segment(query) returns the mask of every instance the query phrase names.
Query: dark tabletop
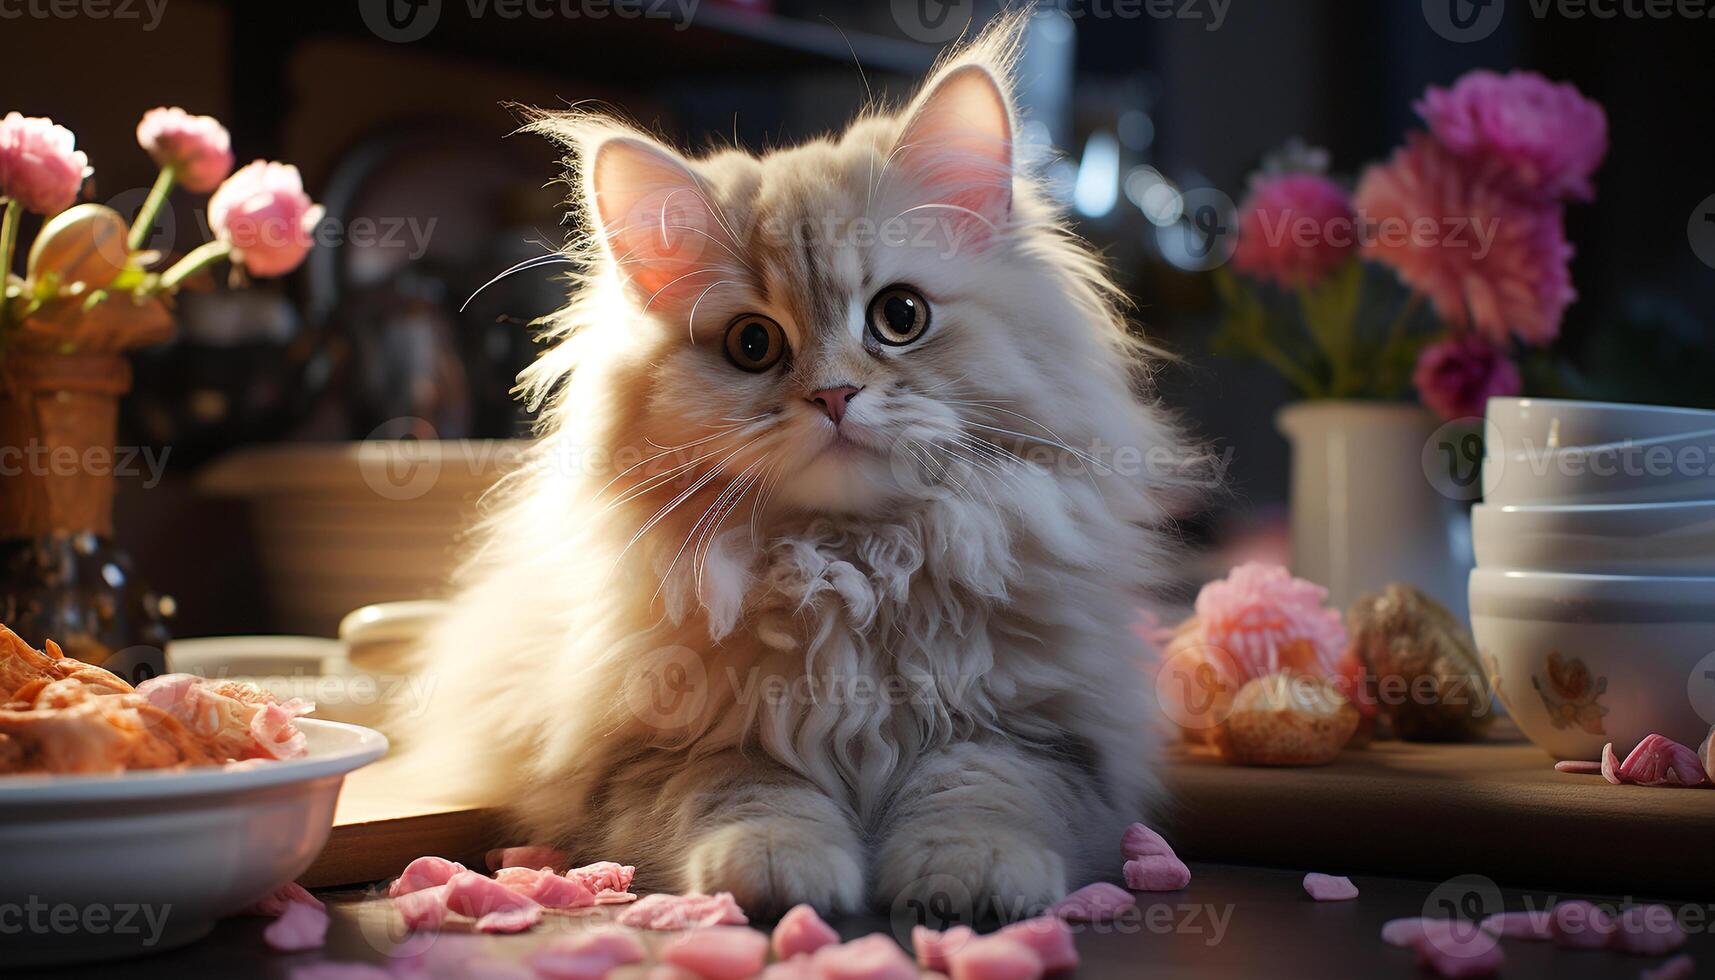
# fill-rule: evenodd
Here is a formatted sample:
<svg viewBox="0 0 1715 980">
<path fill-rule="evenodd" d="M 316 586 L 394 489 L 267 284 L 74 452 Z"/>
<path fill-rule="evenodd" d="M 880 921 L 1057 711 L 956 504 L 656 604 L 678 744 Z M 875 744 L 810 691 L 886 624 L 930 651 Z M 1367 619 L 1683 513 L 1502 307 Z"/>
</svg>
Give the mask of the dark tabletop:
<svg viewBox="0 0 1715 980">
<path fill-rule="evenodd" d="M 1301 888 L 1302 872 L 1198 863 L 1190 886 L 1181 892 L 1140 894 L 1140 913 L 1121 923 L 1076 925 L 1083 966 L 1067 977 L 1236 978 L 1418 977 L 1414 952 L 1382 944 L 1378 933 L 1386 920 L 1455 908 L 1471 913 L 1544 907 L 1563 898 L 1586 898 L 1619 906 L 1645 896 L 1559 895 L 1498 889 L 1476 875 L 1441 883 L 1354 875 L 1362 894 L 1354 901 L 1320 904 L 1309 899 Z M 388 900 L 371 890 L 324 891 L 332 918 L 327 947 L 317 952 L 282 954 L 272 952 L 261 941 L 266 919 L 225 920 L 207 939 L 186 948 L 126 962 L 40 972 L 54 980 L 90 977 L 159 978 L 228 977 L 261 980 L 289 978 L 293 968 L 323 959 L 388 963 L 388 952 L 406 940 Z M 1616 952 L 1562 950 L 1551 944 L 1506 940 L 1504 978 L 1634 977 L 1665 959 L 1627 956 Z M 551 917 L 529 934 L 467 938 L 480 953 L 517 959 L 562 930 L 583 928 L 594 919 Z M 1715 905 L 1674 905 L 1690 939 L 1680 952 L 1692 954 L 1708 973 L 1715 970 L 1715 940 L 1709 936 Z M 846 939 L 895 928 L 887 915 L 842 918 L 834 923 Z"/>
</svg>

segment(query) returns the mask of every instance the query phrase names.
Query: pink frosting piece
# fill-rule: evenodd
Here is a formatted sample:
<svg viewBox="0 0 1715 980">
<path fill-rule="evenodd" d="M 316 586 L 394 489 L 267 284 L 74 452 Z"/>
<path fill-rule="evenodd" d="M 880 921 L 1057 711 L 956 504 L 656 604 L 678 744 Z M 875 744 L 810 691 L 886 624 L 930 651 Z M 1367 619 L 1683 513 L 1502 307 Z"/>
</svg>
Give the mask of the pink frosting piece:
<svg viewBox="0 0 1715 980">
<path fill-rule="evenodd" d="M 1127 888 L 1142 891 L 1171 891 L 1186 888 L 1192 877 L 1187 866 L 1173 855 L 1150 855 L 1145 857 L 1126 861 L 1122 869 Z"/>
<path fill-rule="evenodd" d="M 395 910 L 399 912 L 407 928 L 413 930 L 435 930 L 441 926 L 449 913 L 445 899 L 448 886 L 444 884 L 417 890 L 400 895 L 393 900 Z"/>
<path fill-rule="evenodd" d="M 972 928 L 961 925 L 956 925 L 944 931 L 938 931 L 919 925 L 912 928 L 912 943 L 916 962 L 925 969 L 946 973 L 949 956 L 978 935 Z"/>
<path fill-rule="evenodd" d="M 1647 786 L 1695 786 L 1708 782 L 1703 764 L 1695 751 L 1659 734 L 1652 733 L 1638 743 L 1619 766 L 1618 775 L 1622 781 Z"/>
<path fill-rule="evenodd" d="M 889 935 L 877 933 L 843 944 L 824 946 L 811 956 L 809 963 L 811 974 L 817 980 L 917 980 L 918 968 Z"/>
<path fill-rule="evenodd" d="M 1538 941 L 1545 941 L 1553 938 L 1550 910 L 1535 910 L 1504 912 L 1491 915 L 1482 920 L 1481 928 L 1496 937 Z"/>
<path fill-rule="evenodd" d="M 1383 941 L 1392 945 L 1412 948 L 1417 952 L 1419 965 L 1428 967 L 1442 977 L 1455 978 L 1488 976 L 1498 972 L 1504 962 L 1504 955 L 1495 937 L 1469 921 L 1414 917 L 1391 920 L 1384 925 L 1381 935 Z"/>
<path fill-rule="evenodd" d="M 592 928 L 556 938 L 532 954 L 527 961 L 535 975 L 546 980 L 601 980 L 614 968 L 643 961 L 648 956 L 644 944 L 632 933 L 618 928 Z"/>
<path fill-rule="evenodd" d="M 504 868 L 494 874 L 496 881 L 519 894 L 529 898 L 547 909 L 565 910 L 589 907 L 595 905 L 595 896 L 579 881 L 559 876 L 549 866 L 537 869 L 523 868 Z"/>
<path fill-rule="evenodd" d="M 329 926 L 329 916 L 323 908 L 299 902 L 288 902 L 280 917 L 264 929 L 264 940 L 273 949 L 285 951 L 296 951 L 319 948 L 325 945 L 326 934 Z"/>
<path fill-rule="evenodd" d="M 776 957 L 783 960 L 802 953 L 813 953 L 820 948 L 840 942 L 838 933 L 821 918 L 813 907 L 807 904 L 799 904 L 788 910 L 775 927 L 771 936 L 771 947 Z"/>
<path fill-rule="evenodd" d="M 598 862 L 565 872 L 566 877 L 577 880 L 593 893 L 608 891 L 623 893 L 629 891 L 635 874 L 635 867 L 611 862 Z"/>
<path fill-rule="evenodd" d="M 1641 975 L 1641 980 L 1688 980 L 1695 975 L 1695 963 L 1691 956 L 1682 954 L 1664 962 L 1655 968 L 1644 971 Z"/>
<path fill-rule="evenodd" d="M 569 859 L 565 852 L 553 847 L 544 845 L 529 845 L 492 849 L 486 853 L 485 862 L 490 871 L 514 867 L 525 867 L 532 868 L 551 867 L 557 871 L 569 867 Z"/>
<path fill-rule="evenodd" d="M 594 904 L 598 906 L 607 905 L 628 904 L 638 900 L 639 896 L 633 893 L 604 890 L 595 895 Z"/>
<path fill-rule="evenodd" d="M 1030 948 L 1037 956 L 1046 972 L 1072 969 L 1080 965 L 1072 929 L 1060 918 L 1046 915 L 1017 922 L 1001 928 L 996 934 L 1016 941 Z"/>
<path fill-rule="evenodd" d="M 324 903 L 294 881 L 286 883 L 271 893 L 242 910 L 239 914 L 256 916 L 275 917 L 283 914 L 289 904 L 296 903 L 310 905 L 318 909 L 325 909 Z"/>
<path fill-rule="evenodd" d="M 446 885 L 445 900 L 450 911 L 474 918 L 479 918 L 494 912 L 524 909 L 537 904 L 531 899 L 495 880 L 475 871 L 465 871 L 453 876 Z"/>
<path fill-rule="evenodd" d="M 1616 929 L 1612 916 L 1592 903 L 1581 899 L 1560 902 L 1551 910 L 1550 919 L 1551 934 L 1555 942 L 1562 946 L 1574 948 L 1598 948 L 1608 944 Z"/>
<path fill-rule="evenodd" d="M 445 884 L 458 874 L 467 870 L 463 865 L 437 856 L 423 856 L 412 861 L 389 887 L 389 896 L 395 898 L 416 891 Z"/>
<path fill-rule="evenodd" d="M 1357 898 L 1360 892 L 1348 877 L 1330 875 L 1312 872 L 1305 875 L 1302 883 L 1305 891 L 1316 901 L 1343 901 Z"/>
<path fill-rule="evenodd" d="M 1645 905 L 1628 907 L 1614 922 L 1615 928 L 1612 940 L 1614 946 L 1634 955 L 1661 956 L 1676 951 L 1686 943 L 1686 934 L 1671 909 L 1663 905 Z"/>
<path fill-rule="evenodd" d="M 1124 859 L 1129 860 L 1158 855 L 1176 856 L 1174 850 L 1160 834 L 1141 823 L 1131 823 L 1122 836 L 1121 849 Z"/>
<path fill-rule="evenodd" d="M 749 920 L 728 891 L 711 895 L 693 893 L 681 895 L 658 893 L 643 897 L 618 914 L 616 921 L 621 925 L 653 930 L 677 930 L 724 925 L 747 925 Z"/>
<path fill-rule="evenodd" d="M 531 929 L 541 921 L 543 910 L 541 906 L 531 903 L 530 905 L 507 909 L 500 909 L 478 917 L 473 927 L 478 933 L 516 933 Z"/>
<path fill-rule="evenodd" d="M 707 980 L 744 980 L 761 972 L 769 952 L 769 936 L 746 926 L 721 925 L 693 929 L 667 942 L 660 951 L 661 961 L 688 969 Z"/>
<path fill-rule="evenodd" d="M 1619 773 L 1620 764 L 1611 742 L 1604 745 L 1600 762 L 1599 770 L 1604 779 L 1612 784 L 1619 785 L 1622 781 Z"/>
<path fill-rule="evenodd" d="M 1554 768 L 1557 772 L 1584 775 L 1599 775 L 1602 771 L 1601 762 L 1578 760 L 1562 760 L 1555 763 Z"/>
<path fill-rule="evenodd" d="M 1035 980 L 1043 975 L 1044 967 L 1039 957 L 1030 947 L 1014 938 L 997 935 L 977 937 L 952 955 L 949 960 L 951 980 Z"/>
<path fill-rule="evenodd" d="M 1078 889 L 1059 902 L 1049 908 L 1048 912 L 1068 921 L 1089 922 L 1110 922 L 1127 909 L 1135 907 L 1138 901 L 1133 894 L 1109 882 L 1096 882 Z"/>
</svg>

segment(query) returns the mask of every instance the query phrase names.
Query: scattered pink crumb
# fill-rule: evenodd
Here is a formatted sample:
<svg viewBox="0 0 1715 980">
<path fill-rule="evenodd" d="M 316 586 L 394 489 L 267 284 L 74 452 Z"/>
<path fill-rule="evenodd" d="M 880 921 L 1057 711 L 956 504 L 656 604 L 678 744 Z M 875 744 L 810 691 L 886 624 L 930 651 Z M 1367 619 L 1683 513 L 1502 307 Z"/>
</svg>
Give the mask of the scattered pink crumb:
<svg viewBox="0 0 1715 980">
<path fill-rule="evenodd" d="M 399 912 L 407 928 L 411 930 L 436 930 L 443 924 L 449 912 L 446 903 L 447 885 L 440 885 L 402 894 L 393 900 L 395 910 Z"/>
<path fill-rule="evenodd" d="M 1036 955 L 1047 973 L 1075 968 L 1080 964 L 1072 930 L 1062 919 L 1046 915 L 1013 923 L 1000 929 L 996 934 L 1016 941 L 1031 949 Z"/>
<path fill-rule="evenodd" d="M 1497 972 L 1504 963 L 1504 955 L 1495 937 L 1470 921 L 1414 917 L 1391 920 L 1384 925 L 1381 934 L 1383 941 L 1392 945 L 1413 948 L 1417 953 L 1419 965 L 1428 967 L 1442 977 L 1455 978 L 1488 976 Z"/>
<path fill-rule="evenodd" d="M 1695 974 L 1695 963 L 1690 955 L 1681 954 L 1641 974 L 1641 980 L 1690 980 Z"/>
<path fill-rule="evenodd" d="M 547 980 L 600 980 L 617 967 L 640 962 L 646 958 L 647 952 L 641 941 L 632 933 L 623 929 L 598 927 L 579 931 L 553 939 L 530 955 L 527 962 L 536 975 Z"/>
<path fill-rule="evenodd" d="M 592 864 L 566 871 L 564 876 L 578 881 L 593 893 L 608 891 L 619 893 L 629 892 L 635 873 L 635 867 L 611 862 L 597 862 Z"/>
<path fill-rule="evenodd" d="M 264 929 L 264 940 L 273 949 L 284 951 L 297 951 L 320 948 L 325 945 L 326 934 L 329 926 L 329 917 L 324 908 L 297 902 L 289 902 L 279 917 Z"/>
<path fill-rule="evenodd" d="M 1186 888 L 1192 877 L 1187 866 L 1173 855 L 1150 855 L 1140 858 L 1126 861 L 1122 868 L 1127 888 L 1142 891 L 1171 891 Z"/>
<path fill-rule="evenodd" d="M 838 933 L 821 918 L 813 907 L 807 904 L 799 904 L 790 909 L 779 921 L 771 934 L 771 946 L 775 956 L 783 961 L 801 953 L 812 953 L 825 946 L 840 942 Z"/>
<path fill-rule="evenodd" d="M 1611 742 L 1604 745 L 1599 768 L 1601 774 L 1609 783 L 1617 785 L 1622 782 L 1619 773 L 1619 762 Z"/>
<path fill-rule="evenodd" d="M 1619 766 L 1618 775 L 1621 781 L 1646 786 L 1696 786 L 1705 784 L 1709 781 L 1702 762 L 1695 751 L 1657 733 L 1652 733 L 1638 743 Z"/>
<path fill-rule="evenodd" d="M 1082 922 L 1110 922 L 1125 910 L 1136 906 L 1137 900 L 1133 894 L 1109 882 L 1096 882 L 1078 889 L 1048 909 L 1049 913 L 1069 921 Z"/>
<path fill-rule="evenodd" d="M 390 885 L 388 895 L 395 898 L 416 891 L 445 884 L 458 874 L 467 870 L 463 865 L 435 856 L 424 856 L 411 861 L 398 878 Z"/>
<path fill-rule="evenodd" d="M 622 925 L 649 930 L 676 930 L 723 925 L 747 925 L 749 920 L 729 892 L 720 892 L 713 895 L 694 893 L 679 895 L 660 893 L 644 896 L 618 914 L 615 921 Z"/>
<path fill-rule="evenodd" d="M 1123 858 L 1127 861 L 1155 855 L 1175 856 L 1174 850 L 1160 834 L 1140 822 L 1131 824 L 1122 835 L 1121 848 Z"/>
<path fill-rule="evenodd" d="M 1545 941 L 1553 938 L 1550 910 L 1529 910 L 1496 913 L 1482 920 L 1481 928 L 1496 937 L 1540 941 Z"/>
<path fill-rule="evenodd" d="M 1571 760 L 1560 760 L 1555 763 L 1554 768 L 1557 772 L 1582 775 L 1601 775 L 1603 766 L 1597 761 Z"/>
<path fill-rule="evenodd" d="M 505 868 L 518 867 L 540 868 L 549 867 L 558 872 L 570 867 L 568 855 L 556 848 L 544 845 L 530 845 L 493 849 L 486 852 L 485 863 L 490 871 L 498 871 Z"/>
<path fill-rule="evenodd" d="M 760 973 L 768 957 L 769 936 L 747 926 L 718 925 L 689 930 L 667 942 L 660 950 L 660 959 L 664 962 L 685 968 L 708 980 L 743 980 Z"/>
<path fill-rule="evenodd" d="M 919 971 L 889 934 L 876 933 L 846 943 L 824 946 L 809 957 L 810 975 L 818 980 L 916 980 Z"/>
<path fill-rule="evenodd" d="M 283 913 L 289 904 L 294 903 L 310 905 L 320 909 L 325 909 L 324 903 L 294 881 L 281 886 L 273 892 L 240 911 L 238 915 L 277 917 Z"/>
<path fill-rule="evenodd" d="M 1591 902 L 1580 900 L 1570 900 L 1558 903 L 1551 911 L 1550 918 L 1551 933 L 1555 942 L 1561 946 L 1573 948 L 1598 948 L 1608 944 L 1616 928 L 1611 916 Z"/>
<path fill-rule="evenodd" d="M 913 927 L 912 934 L 913 951 L 918 964 L 926 969 L 938 972 L 946 972 L 948 968 L 948 957 L 978 935 L 969 926 L 955 925 L 944 931 L 939 931 L 920 925 Z"/>
<path fill-rule="evenodd" d="M 1033 950 L 1018 940 L 1000 935 L 991 935 L 975 938 L 949 957 L 950 975 L 953 980 L 1035 980 L 1043 975 L 1044 969 L 1042 962 Z"/>
<path fill-rule="evenodd" d="M 604 890 L 597 893 L 594 897 L 594 904 L 598 906 L 624 904 L 632 903 L 638 900 L 639 896 L 633 893 L 610 890 Z"/>
<path fill-rule="evenodd" d="M 1302 883 L 1304 889 L 1310 897 L 1317 901 L 1343 901 L 1357 898 L 1360 892 L 1348 877 L 1330 875 L 1312 872 L 1305 875 Z"/>
<path fill-rule="evenodd" d="M 549 910 L 564 910 L 590 907 L 595 904 L 595 896 L 579 881 L 557 875 L 550 866 L 537 869 L 523 868 L 504 868 L 495 873 L 495 880 L 506 887 L 536 902 Z"/>
<path fill-rule="evenodd" d="M 1662 956 L 1677 950 L 1686 943 L 1686 934 L 1671 909 L 1663 905 L 1640 905 L 1627 908 L 1614 921 L 1615 930 L 1611 938 L 1614 946 L 1628 953 L 1646 956 Z"/>
</svg>

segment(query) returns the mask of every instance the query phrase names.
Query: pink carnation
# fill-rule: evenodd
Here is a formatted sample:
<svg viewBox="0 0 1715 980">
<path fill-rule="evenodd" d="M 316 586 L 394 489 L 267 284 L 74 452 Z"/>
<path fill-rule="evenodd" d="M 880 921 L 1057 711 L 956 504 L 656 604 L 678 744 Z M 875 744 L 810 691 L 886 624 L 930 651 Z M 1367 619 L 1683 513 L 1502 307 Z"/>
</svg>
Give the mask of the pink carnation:
<svg viewBox="0 0 1715 980">
<path fill-rule="evenodd" d="M 84 180 L 90 172 L 86 155 L 75 149 L 75 135 L 46 118 L 26 117 L 13 111 L 0 120 L 0 196 L 16 200 L 24 209 L 46 216 L 56 214 L 75 203 Z"/>
<path fill-rule="evenodd" d="M 233 261 L 244 266 L 254 276 L 269 278 L 283 276 L 299 266 L 313 244 L 312 232 L 324 211 L 305 194 L 299 173 L 294 166 L 258 160 L 233 174 L 215 192 L 209 202 L 209 222 L 217 238 L 231 245 Z"/>
<path fill-rule="evenodd" d="M 1498 165 L 1476 163 L 1458 157 L 1424 133 L 1412 133 L 1388 162 L 1366 168 L 1355 194 L 1356 207 L 1369 228 L 1363 244 L 1368 256 L 1394 268 L 1404 283 L 1428 297 L 1443 320 L 1457 327 L 1473 326 L 1499 345 L 1513 335 L 1530 344 L 1546 344 L 1557 335 L 1564 311 L 1575 298 L 1568 265 L 1574 250 L 1565 240 L 1560 207 L 1520 200 L 1495 178 Z"/>
<path fill-rule="evenodd" d="M 231 173 L 234 161 L 228 132 L 217 120 L 208 116 L 194 116 L 177 107 L 149 109 L 137 126 L 137 140 L 160 168 L 173 170 L 177 181 L 193 193 L 207 193 L 213 190 Z"/>
<path fill-rule="evenodd" d="M 1289 288 L 1316 283 L 1345 262 L 1354 244 L 1354 218 L 1345 192 L 1330 179 L 1314 173 L 1290 173 L 1279 175 L 1259 175 L 1252 180 L 1249 194 L 1239 208 L 1239 238 L 1233 257 L 1234 267 L 1258 278 Z"/>
<path fill-rule="evenodd" d="M 1436 138 L 1455 153 L 1481 164 L 1498 163 L 1497 174 L 1517 192 L 1546 202 L 1566 198 L 1588 201 L 1595 195 L 1590 179 L 1606 154 L 1608 139 L 1607 120 L 1600 104 L 1584 98 L 1571 83 L 1554 83 L 1535 73 L 1518 71 L 1503 75 L 1481 69 L 1465 74 L 1449 89 L 1429 88 L 1415 107 Z"/>
<path fill-rule="evenodd" d="M 1284 567 L 1253 562 L 1235 567 L 1227 578 L 1206 584 L 1197 597 L 1194 609 L 1201 641 L 1230 655 L 1245 680 L 1266 675 L 1285 669 L 1305 670 L 1325 677 L 1340 674 L 1348 642 L 1340 611 L 1323 606 L 1328 594 L 1325 588 L 1292 576 Z"/>
<path fill-rule="evenodd" d="M 1423 403 L 1447 420 L 1483 415 L 1488 398 L 1516 395 L 1522 391 L 1522 381 L 1517 367 L 1502 350 L 1480 335 L 1465 333 L 1429 346 L 1420 355 L 1413 379 Z"/>
</svg>

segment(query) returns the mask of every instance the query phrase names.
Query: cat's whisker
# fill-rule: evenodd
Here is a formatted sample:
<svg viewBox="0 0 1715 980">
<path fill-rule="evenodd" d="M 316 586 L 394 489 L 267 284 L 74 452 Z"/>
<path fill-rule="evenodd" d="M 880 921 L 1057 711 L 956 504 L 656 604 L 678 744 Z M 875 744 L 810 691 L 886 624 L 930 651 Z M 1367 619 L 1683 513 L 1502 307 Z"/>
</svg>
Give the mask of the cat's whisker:
<svg viewBox="0 0 1715 980">
<path fill-rule="evenodd" d="M 889 222 L 916 211 L 932 209 L 949 210 L 964 214 L 979 221 L 993 232 L 997 228 L 987 217 L 972 209 L 956 205 L 940 203 L 930 203 L 915 206 L 904 210 L 895 215 Z"/>
<path fill-rule="evenodd" d="M 723 285 L 740 285 L 736 280 L 722 279 L 702 289 L 693 303 L 689 315 L 687 329 L 687 338 L 690 342 L 695 343 L 695 333 L 694 328 L 696 314 L 702 300 L 711 290 Z"/>
<path fill-rule="evenodd" d="M 674 278 L 654 292 L 643 305 L 640 312 L 647 313 L 656 299 L 673 286 L 682 281 L 699 275 L 714 274 L 721 274 L 721 270 L 712 267 L 697 269 L 683 275 Z"/>
<path fill-rule="evenodd" d="M 618 568 L 629 551 L 637 542 L 670 513 L 687 500 L 720 473 L 728 463 L 752 443 L 747 443 L 726 453 L 722 459 L 707 473 L 700 477 L 647 520 L 632 536 L 615 560 L 608 573 L 610 577 Z"/>
<path fill-rule="evenodd" d="M 1112 473 L 1112 469 L 1098 459 L 1059 440 L 1036 436 L 1005 428 L 988 425 L 965 419 L 965 425 L 1054 447 L 1061 449 L 1090 464 Z"/>
<path fill-rule="evenodd" d="M 473 292 L 459 308 L 458 312 L 463 313 L 472 301 L 482 292 L 502 279 L 513 274 L 552 264 L 577 264 L 577 259 L 558 253 L 550 253 L 521 261 L 493 277 Z"/>
</svg>

